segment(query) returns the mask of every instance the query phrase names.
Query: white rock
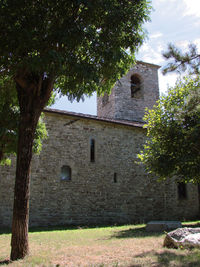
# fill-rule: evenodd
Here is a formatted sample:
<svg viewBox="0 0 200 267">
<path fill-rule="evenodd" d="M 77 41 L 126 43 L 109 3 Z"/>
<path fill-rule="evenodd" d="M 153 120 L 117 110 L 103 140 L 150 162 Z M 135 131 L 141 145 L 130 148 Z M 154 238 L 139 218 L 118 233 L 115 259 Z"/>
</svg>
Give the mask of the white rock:
<svg viewBox="0 0 200 267">
<path fill-rule="evenodd" d="M 184 227 L 186 228 L 179 228 L 171 232 L 167 233 L 166 232 L 166 237 L 165 237 L 163 246 L 165 247 L 172 248 L 176 248 L 180 247 L 184 248 L 188 247 L 193 248 L 193 247 L 200 248 L 200 228 L 188 228 Z"/>
<path fill-rule="evenodd" d="M 182 243 L 183 246 L 196 247 L 200 247 L 200 233 L 195 233 L 197 234 L 190 234 L 188 235 L 179 242 Z"/>
</svg>

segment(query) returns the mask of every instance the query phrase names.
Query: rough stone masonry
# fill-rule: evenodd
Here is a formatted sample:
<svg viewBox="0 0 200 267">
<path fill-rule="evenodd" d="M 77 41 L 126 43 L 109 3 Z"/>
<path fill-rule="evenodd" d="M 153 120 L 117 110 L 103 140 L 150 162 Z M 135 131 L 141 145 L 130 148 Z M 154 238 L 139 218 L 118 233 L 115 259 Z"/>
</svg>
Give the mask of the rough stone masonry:
<svg viewBox="0 0 200 267">
<path fill-rule="evenodd" d="M 197 186 L 190 184 L 186 186 L 184 197 L 179 191 L 176 183 L 172 182 L 158 183 L 154 177 L 146 173 L 143 166 L 136 164 L 137 156 L 145 142 L 146 134 L 142 119 L 146 107 L 152 108 L 158 98 L 158 66 L 142 62 L 138 62 L 121 80 L 117 82 L 110 95 L 98 97 L 98 116 L 93 116 L 49 109 L 45 111 L 45 120 L 49 137 L 43 143 L 43 149 L 39 156 L 34 155 L 31 173 L 30 226 L 64 225 L 69 224 L 100 224 L 145 222 L 151 220 L 173 220 L 195 218 L 199 213 L 199 198 Z M 0 227 L 10 226 L 12 218 L 13 193 L 15 174 L 15 159 L 13 158 L 11 167 L 5 166 L 0 167 Z"/>
</svg>

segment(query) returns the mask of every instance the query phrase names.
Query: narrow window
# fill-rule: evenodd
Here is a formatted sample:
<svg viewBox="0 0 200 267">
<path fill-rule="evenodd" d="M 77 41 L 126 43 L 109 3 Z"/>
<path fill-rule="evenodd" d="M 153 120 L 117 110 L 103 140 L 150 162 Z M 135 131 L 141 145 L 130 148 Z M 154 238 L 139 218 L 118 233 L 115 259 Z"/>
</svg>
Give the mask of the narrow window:
<svg viewBox="0 0 200 267">
<path fill-rule="evenodd" d="M 137 97 L 137 92 L 141 90 L 141 82 L 138 76 L 136 75 L 132 75 L 131 78 L 131 96 L 132 98 Z"/>
<path fill-rule="evenodd" d="M 113 178 L 114 183 L 117 183 L 117 173 L 114 173 L 114 180 Z"/>
<path fill-rule="evenodd" d="M 179 182 L 177 186 L 178 186 L 178 198 L 181 199 L 186 199 L 187 197 L 187 188 L 185 183 L 181 182 Z"/>
<path fill-rule="evenodd" d="M 69 166 L 65 165 L 61 167 L 60 179 L 63 180 L 69 180 L 67 181 L 71 180 L 71 168 Z"/>
<path fill-rule="evenodd" d="M 92 139 L 90 141 L 90 160 L 91 162 L 95 162 L 95 141 L 96 140 Z"/>
</svg>

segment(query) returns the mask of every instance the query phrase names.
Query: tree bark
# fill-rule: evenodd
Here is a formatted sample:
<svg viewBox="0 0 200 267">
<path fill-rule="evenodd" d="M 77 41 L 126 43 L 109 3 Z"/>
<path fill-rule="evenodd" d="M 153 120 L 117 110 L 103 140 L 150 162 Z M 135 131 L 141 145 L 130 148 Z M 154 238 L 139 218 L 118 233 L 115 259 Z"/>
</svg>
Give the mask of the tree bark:
<svg viewBox="0 0 200 267">
<path fill-rule="evenodd" d="M 29 209 L 30 181 L 30 170 L 32 155 L 32 149 L 34 137 L 35 129 L 37 124 L 36 122 L 38 119 L 34 113 L 32 116 L 24 114 L 20 120 L 18 145 L 17 160 L 16 177 L 15 184 L 14 197 L 13 218 L 12 229 L 12 233 L 11 248 L 12 246 L 11 255 L 11 260 L 15 260 L 20 258 L 24 258 L 29 252 L 28 239 L 28 231 Z"/>
<path fill-rule="evenodd" d="M 11 260 L 15 260 L 24 258 L 29 252 L 28 235 L 29 211 L 30 182 L 30 171 L 32 155 L 32 150 L 35 132 L 38 121 L 42 111 L 49 98 L 51 93 L 52 88 L 52 82 L 45 81 L 42 88 L 40 83 L 36 83 L 32 86 L 24 88 L 18 82 L 16 88 L 17 88 L 19 104 L 20 108 L 20 117 L 18 137 L 17 162 L 16 171 L 16 176 L 14 194 L 13 219 L 12 224 L 11 252 L 10 256 Z"/>
</svg>

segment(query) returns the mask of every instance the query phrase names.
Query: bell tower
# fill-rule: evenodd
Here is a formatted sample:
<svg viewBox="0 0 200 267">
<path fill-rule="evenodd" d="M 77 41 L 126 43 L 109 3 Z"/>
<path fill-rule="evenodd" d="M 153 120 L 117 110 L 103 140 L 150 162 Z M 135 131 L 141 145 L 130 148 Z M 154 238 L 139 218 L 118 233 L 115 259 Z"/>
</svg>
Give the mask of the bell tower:
<svg viewBox="0 0 200 267">
<path fill-rule="evenodd" d="M 132 67 L 125 76 L 124 76 L 118 81 L 116 83 L 110 95 L 105 93 L 104 96 L 97 98 L 97 113 L 98 117 L 135 121 L 143 121 L 143 117 L 145 112 L 145 107 L 152 108 L 154 104 L 155 104 L 159 97 L 158 74 L 158 70 L 160 66 L 139 61 L 137 61 L 137 64 Z"/>
</svg>

